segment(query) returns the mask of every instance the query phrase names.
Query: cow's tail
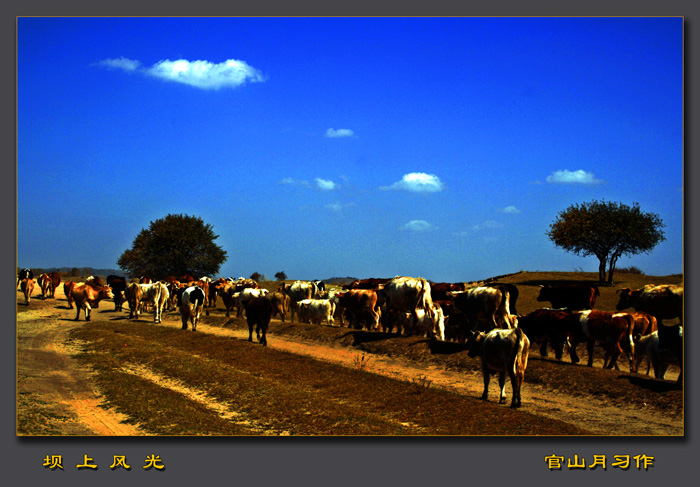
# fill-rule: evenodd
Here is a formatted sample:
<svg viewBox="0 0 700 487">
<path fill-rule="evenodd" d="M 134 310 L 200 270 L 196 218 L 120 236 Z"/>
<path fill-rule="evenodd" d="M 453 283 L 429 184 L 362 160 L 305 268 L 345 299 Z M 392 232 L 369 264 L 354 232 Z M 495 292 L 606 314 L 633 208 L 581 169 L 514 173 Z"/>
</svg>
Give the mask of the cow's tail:
<svg viewBox="0 0 700 487">
<path fill-rule="evenodd" d="M 510 315 L 510 294 L 508 290 L 505 286 L 498 286 L 502 296 L 501 302 L 499 306 L 499 315 L 505 322 L 506 328 L 513 328 L 515 327 L 511 320 Z M 503 322 L 499 325 L 503 328 Z"/>
<path fill-rule="evenodd" d="M 628 358 L 629 362 L 630 372 L 636 373 L 637 369 L 635 359 L 635 351 L 634 332 L 634 328 L 635 324 L 634 319 L 631 315 L 627 314 L 623 316 L 627 320 L 628 326 L 625 338 L 628 340 L 629 346 L 630 354 Z"/>
<path fill-rule="evenodd" d="M 517 377 L 518 372 L 523 375 L 527 366 L 527 364 L 529 353 L 529 340 L 521 328 L 515 328 L 514 331 L 516 337 L 515 354 L 515 359 L 513 362 L 513 375 Z"/>
</svg>

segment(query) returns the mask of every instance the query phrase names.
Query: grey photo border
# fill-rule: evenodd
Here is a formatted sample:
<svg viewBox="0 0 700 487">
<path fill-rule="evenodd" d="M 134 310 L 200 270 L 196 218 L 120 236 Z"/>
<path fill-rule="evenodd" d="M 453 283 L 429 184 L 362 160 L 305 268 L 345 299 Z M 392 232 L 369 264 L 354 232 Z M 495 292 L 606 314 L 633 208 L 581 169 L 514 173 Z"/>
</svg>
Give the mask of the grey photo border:
<svg viewBox="0 0 700 487">
<path fill-rule="evenodd" d="M 605 485 L 631 482 L 643 486 L 656 484 L 663 479 L 688 479 L 697 455 L 697 422 L 686 414 L 684 438 L 616 438 L 612 437 L 516 438 L 147 438 L 17 438 L 15 427 L 15 401 L 9 398 L 1 403 L 0 447 L 10 485 L 34 485 L 44 481 L 48 485 L 151 485 L 163 482 L 179 487 L 199 482 L 212 482 L 230 485 L 412 485 L 452 485 L 544 482 L 548 484 L 587 485 L 592 481 Z M 457 1 L 409 2 L 364 1 L 332 5 L 328 2 L 267 0 L 239 5 L 235 2 L 187 2 L 176 0 L 167 2 L 121 1 L 118 5 L 74 0 L 60 2 L 30 1 L 3 6 L 4 53 L 9 64 L 16 65 L 16 16 L 491 16 L 681 16 L 685 18 L 685 124 L 684 187 L 693 187 L 699 176 L 694 169 L 691 144 L 697 129 L 690 124 L 699 109 L 690 89 L 697 70 L 697 37 L 692 26 L 699 7 L 688 0 L 660 2 L 649 1 L 631 2 L 593 0 L 580 5 L 538 0 L 525 3 L 513 0 L 488 2 L 477 8 Z M 137 465 L 131 471 L 102 469 L 88 472 L 69 468 L 57 472 L 42 467 L 42 459 L 48 454 L 112 459 L 112 455 L 124 454 L 139 461 L 152 453 L 162 456 L 167 469 L 160 471 L 144 471 Z M 645 469 L 548 470 L 544 457 L 552 454 L 583 457 L 645 454 L 655 457 L 654 467 Z M 15 210 L 14 253 L 9 239 L 2 240 L 4 255 L 16 254 L 16 174 L 16 77 L 5 76 L 3 135 L 9 158 L 14 160 L 15 185 L 8 181 L 1 197 Z M 685 281 L 691 293 L 684 310 L 691 329 L 686 334 L 686 350 L 697 350 L 698 339 L 692 325 L 697 292 L 692 286 L 697 267 L 689 252 L 684 252 Z M 4 328 L 3 389 L 15 391 L 15 317 Z M 685 198 L 685 249 L 691 249 L 698 230 L 692 219 L 697 202 L 690 191 Z M 694 356 L 685 355 L 686 411 L 692 411 L 698 394 L 694 384 Z M 10 297 L 11 269 L 2 281 L 3 296 Z M 15 302 L 6 309 L 15 311 Z"/>
</svg>

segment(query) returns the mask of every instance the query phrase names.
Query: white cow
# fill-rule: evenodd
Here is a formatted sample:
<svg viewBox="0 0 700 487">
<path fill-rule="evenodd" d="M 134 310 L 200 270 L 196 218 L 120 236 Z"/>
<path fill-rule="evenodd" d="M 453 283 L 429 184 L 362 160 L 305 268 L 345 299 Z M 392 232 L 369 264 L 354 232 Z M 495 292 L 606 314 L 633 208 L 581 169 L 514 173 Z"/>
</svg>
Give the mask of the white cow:
<svg viewBox="0 0 700 487">
<path fill-rule="evenodd" d="M 500 399 L 499 403 L 504 404 L 506 400 L 505 389 L 506 375 L 510 377 L 513 393 L 510 408 L 516 408 L 521 406 L 521 388 L 527 364 L 530 343 L 524 332 L 519 328 L 511 329 L 494 329 L 488 333 L 480 332 L 474 333 L 467 341 L 468 355 L 471 357 L 480 356 L 484 383 L 484 389 L 481 399 L 487 400 L 490 375 L 499 372 Z"/>
<path fill-rule="evenodd" d="M 307 321 L 315 324 L 319 324 L 324 320 L 328 326 L 333 326 L 334 324 L 335 303 L 329 299 L 306 299 L 298 302 L 298 313 L 300 321 Z"/>
<path fill-rule="evenodd" d="M 422 310 L 427 313 L 433 324 L 433 328 L 432 332 L 433 336 L 440 336 L 444 337 L 444 329 L 441 333 L 438 327 L 438 321 L 435 314 L 436 308 L 432 300 L 430 283 L 426 279 L 409 277 L 397 276 L 391 280 L 378 290 L 377 295 L 383 297 L 387 312 L 397 311 L 411 314 L 413 323 L 420 321 L 417 311 Z"/>
<path fill-rule="evenodd" d="M 659 343 L 658 330 L 652 333 L 641 337 L 635 347 L 635 361 L 637 370 L 642 360 L 647 359 L 647 375 L 649 375 L 650 368 L 653 368 L 655 378 L 660 379 L 665 379 L 665 375 L 670 365 L 680 365 L 680 361 L 673 353 L 670 349 L 659 349 Z"/>
<path fill-rule="evenodd" d="M 141 291 L 141 298 L 139 306 L 145 306 L 151 303 L 154 307 L 154 323 L 162 323 L 162 311 L 165 304 L 169 297 L 169 292 L 165 283 L 160 281 L 159 281 L 147 284 L 139 284 Z"/>
<path fill-rule="evenodd" d="M 180 311 L 182 323 L 182 329 L 185 330 L 188 328 L 188 323 L 192 323 L 192 330 L 196 331 L 197 325 L 200 319 L 206 297 L 204 292 L 199 286 L 190 286 L 183 291 L 178 301 L 179 301 Z"/>
<path fill-rule="evenodd" d="M 305 299 L 316 299 L 318 296 L 318 288 L 315 283 L 306 281 L 296 281 L 292 284 L 285 285 L 279 289 L 290 297 L 291 322 L 294 322 L 294 317 L 298 307 L 299 302 Z"/>
<path fill-rule="evenodd" d="M 408 327 L 413 333 L 417 332 L 428 337 L 435 337 L 443 341 L 445 340 L 445 336 L 446 318 L 442 309 L 440 306 L 434 305 L 432 313 L 427 313 L 426 310 L 418 309 L 415 312 L 415 316 L 407 312 L 408 322 Z"/>
<path fill-rule="evenodd" d="M 246 303 L 253 297 L 264 297 L 269 292 L 265 289 L 245 288 L 238 293 L 238 298 L 237 317 L 241 317 L 245 307 Z"/>
</svg>

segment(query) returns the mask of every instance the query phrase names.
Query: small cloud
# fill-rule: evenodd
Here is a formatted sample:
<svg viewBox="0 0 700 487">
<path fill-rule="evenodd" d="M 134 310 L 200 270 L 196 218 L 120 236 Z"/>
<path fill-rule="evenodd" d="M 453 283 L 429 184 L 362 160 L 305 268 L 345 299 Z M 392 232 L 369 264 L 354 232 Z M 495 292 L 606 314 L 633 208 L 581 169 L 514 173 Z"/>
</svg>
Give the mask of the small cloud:
<svg viewBox="0 0 700 487">
<path fill-rule="evenodd" d="M 339 212 L 343 210 L 344 209 L 349 208 L 355 206 L 355 204 L 353 203 L 344 203 L 336 202 L 324 206 L 325 208 L 335 212 Z"/>
<path fill-rule="evenodd" d="M 597 184 L 602 182 L 602 180 L 597 180 L 592 173 L 581 170 L 574 171 L 564 170 L 559 170 L 546 177 L 546 183 L 565 184 Z"/>
<path fill-rule="evenodd" d="M 328 128 L 325 134 L 325 137 L 331 138 L 354 137 L 354 132 L 349 129 L 338 129 Z"/>
<path fill-rule="evenodd" d="M 404 175 L 400 181 L 396 182 L 389 186 L 383 186 L 379 188 L 382 190 L 403 190 L 421 193 L 429 193 L 440 192 L 443 188 L 443 184 L 439 178 L 436 175 L 416 172 Z"/>
<path fill-rule="evenodd" d="M 498 211 L 508 214 L 517 214 L 522 212 L 517 208 L 515 206 L 509 205 L 511 206 L 507 206 Z"/>
<path fill-rule="evenodd" d="M 180 59 L 174 61 L 168 60 L 162 60 L 150 67 L 139 69 L 141 65 L 139 61 L 123 58 L 117 59 L 108 59 L 100 61 L 98 65 L 110 68 L 116 68 L 131 72 L 138 70 L 142 73 L 162 80 L 180 83 L 202 89 L 218 89 L 226 87 L 236 87 L 248 82 L 261 82 L 266 80 L 265 76 L 258 70 L 243 61 L 232 59 L 219 63 L 214 63 L 204 60 L 198 60 L 192 61 Z"/>
<path fill-rule="evenodd" d="M 281 184 L 292 185 L 292 186 L 297 185 L 305 187 L 310 187 L 310 185 L 307 181 L 303 180 L 299 180 L 292 178 L 287 177 L 289 178 L 285 178 L 280 181 Z"/>
<path fill-rule="evenodd" d="M 491 220 L 485 222 L 481 224 L 474 225 L 471 229 L 478 231 L 486 229 L 500 228 L 504 225 L 496 221 L 491 221 Z"/>
<path fill-rule="evenodd" d="M 330 180 L 326 180 L 321 178 L 315 178 L 315 182 L 317 187 L 322 190 L 327 191 L 337 189 L 338 185 Z"/>
<path fill-rule="evenodd" d="M 141 63 L 139 61 L 127 59 L 127 58 L 122 57 L 118 59 L 107 59 L 99 61 L 97 65 L 105 67 L 111 69 L 121 69 L 127 71 L 134 71 L 139 68 Z"/>
<path fill-rule="evenodd" d="M 399 229 L 406 230 L 418 232 L 423 232 L 430 231 L 438 229 L 428 222 L 424 220 L 412 220 L 404 225 Z"/>
</svg>

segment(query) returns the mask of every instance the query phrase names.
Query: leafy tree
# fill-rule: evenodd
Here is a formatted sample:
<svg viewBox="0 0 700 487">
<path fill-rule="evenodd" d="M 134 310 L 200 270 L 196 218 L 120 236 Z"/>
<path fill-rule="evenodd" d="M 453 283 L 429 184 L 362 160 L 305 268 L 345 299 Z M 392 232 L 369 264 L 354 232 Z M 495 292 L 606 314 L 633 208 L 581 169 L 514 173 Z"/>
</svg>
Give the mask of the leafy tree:
<svg viewBox="0 0 700 487">
<path fill-rule="evenodd" d="M 255 282 L 259 282 L 261 281 L 263 276 L 259 273 L 257 272 L 253 272 L 250 277 L 250 279 L 257 281 Z"/>
<path fill-rule="evenodd" d="M 279 281 L 285 281 L 287 278 L 286 273 L 283 271 L 279 271 L 281 272 L 277 272 L 274 277 Z"/>
<path fill-rule="evenodd" d="M 165 217 L 151 222 L 148 229 L 143 229 L 135 238 L 131 248 L 125 251 L 117 261 L 118 266 L 132 276 L 148 275 L 157 280 L 168 276 L 197 275 L 215 275 L 227 257 L 226 252 L 213 242 L 217 239 L 210 224 L 205 224 L 201 218 L 181 214 L 177 215 L 170 214 Z"/>
<path fill-rule="evenodd" d="M 71 269 L 70 274 L 71 277 L 80 277 L 80 270 L 76 267 L 75 267 Z"/>
<path fill-rule="evenodd" d="M 621 203 L 592 201 L 587 203 L 575 204 L 559 213 L 558 217 L 550 226 L 546 234 L 557 246 L 581 256 L 595 255 L 599 260 L 599 283 L 606 283 L 606 265 L 608 266 L 607 283 L 612 285 L 614 271 L 617 260 L 624 254 L 648 253 L 659 243 L 665 240 L 664 234 L 661 228 L 665 225 L 657 214 L 642 212 L 637 202 L 631 207 Z"/>
</svg>

